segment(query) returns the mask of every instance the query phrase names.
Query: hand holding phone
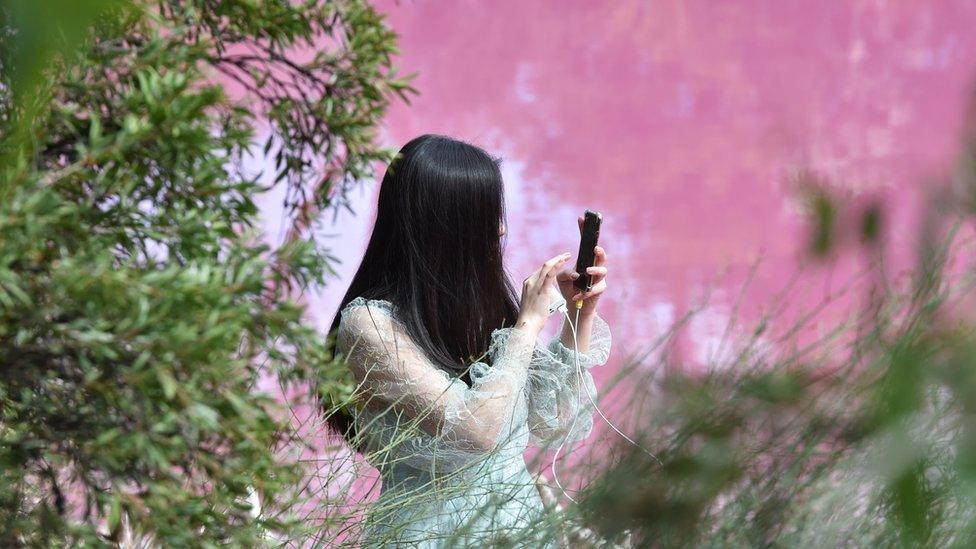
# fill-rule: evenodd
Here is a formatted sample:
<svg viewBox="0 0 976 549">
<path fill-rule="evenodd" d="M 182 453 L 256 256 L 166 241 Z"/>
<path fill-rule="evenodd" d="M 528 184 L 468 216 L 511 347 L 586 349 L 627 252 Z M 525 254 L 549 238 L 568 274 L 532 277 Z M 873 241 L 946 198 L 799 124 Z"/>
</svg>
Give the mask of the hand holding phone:
<svg viewBox="0 0 976 549">
<path fill-rule="evenodd" d="M 579 309 L 586 313 L 595 311 L 600 295 L 606 290 L 607 259 L 605 250 L 597 244 L 599 239 L 602 217 L 600 213 L 587 210 L 583 217 L 579 217 L 580 245 L 575 267 L 561 272 L 557 278 L 558 285 L 561 293 L 566 301 L 572 303 Z"/>
<path fill-rule="evenodd" d="M 595 250 L 598 243 L 602 219 L 602 214 L 587 209 L 582 223 L 580 245 L 575 270 L 579 276 L 573 284 L 577 289 L 584 292 L 591 289 L 593 281 L 591 275 L 587 273 L 587 269 L 595 265 L 596 254 Z"/>
</svg>

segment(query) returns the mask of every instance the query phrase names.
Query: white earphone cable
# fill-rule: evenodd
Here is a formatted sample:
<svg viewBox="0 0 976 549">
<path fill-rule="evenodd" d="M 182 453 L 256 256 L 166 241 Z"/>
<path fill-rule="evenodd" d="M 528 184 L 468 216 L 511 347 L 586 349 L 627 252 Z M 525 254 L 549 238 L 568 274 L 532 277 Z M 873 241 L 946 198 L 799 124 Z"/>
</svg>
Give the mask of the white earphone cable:
<svg viewBox="0 0 976 549">
<path fill-rule="evenodd" d="M 664 465 L 659 458 L 625 434 L 610 421 L 598 405 L 589 387 L 585 382 L 579 360 L 579 347 L 576 327 L 579 319 L 580 309 L 579 301 L 576 307 L 575 321 L 571 321 L 569 314 L 564 305 L 561 309 L 569 324 L 573 338 L 574 350 L 574 361 L 578 384 L 586 393 L 590 403 L 598 414 L 609 427 L 632 445 L 636 447 L 662 465 Z M 555 465 L 559 455 L 572 432 L 579 414 L 576 413 L 560 444 L 555 451 L 550 468 L 555 484 L 566 498 L 575 503 L 575 499 L 566 492 L 558 478 Z M 580 395 L 577 391 L 577 412 L 580 410 Z"/>
</svg>

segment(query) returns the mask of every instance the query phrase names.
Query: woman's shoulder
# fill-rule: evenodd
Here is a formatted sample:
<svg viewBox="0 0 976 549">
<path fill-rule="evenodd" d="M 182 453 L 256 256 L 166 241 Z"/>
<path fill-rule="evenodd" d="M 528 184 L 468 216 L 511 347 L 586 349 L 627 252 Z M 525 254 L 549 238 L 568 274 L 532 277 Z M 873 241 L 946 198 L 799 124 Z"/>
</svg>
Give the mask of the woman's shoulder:
<svg viewBox="0 0 976 549">
<path fill-rule="evenodd" d="M 389 300 L 357 297 L 346 304 L 340 311 L 339 332 L 356 331 L 360 332 L 369 327 L 380 329 L 388 329 L 393 327 L 394 321 L 394 307 Z"/>
<path fill-rule="evenodd" d="M 410 339 L 403 325 L 395 316 L 396 309 L 389 300 L 357 297 L 342 307 L 336 337 L 337 349 L 343 353 L 348 353 L 354 348 L 366 353 L 381 351 L 386 354 L 391 351 L 402 352 L 409 346 Z"/>
<path fill-rule="evenodd" d="M 385 313 L 391 314 L 393 309 L 392 303 L 384 299 L 376 299 L 359 296 L 354 298 L 341 308 L 340 315 L 343 317 L 350 313 L 362 309 L 376 310 Z"/>
</svg>

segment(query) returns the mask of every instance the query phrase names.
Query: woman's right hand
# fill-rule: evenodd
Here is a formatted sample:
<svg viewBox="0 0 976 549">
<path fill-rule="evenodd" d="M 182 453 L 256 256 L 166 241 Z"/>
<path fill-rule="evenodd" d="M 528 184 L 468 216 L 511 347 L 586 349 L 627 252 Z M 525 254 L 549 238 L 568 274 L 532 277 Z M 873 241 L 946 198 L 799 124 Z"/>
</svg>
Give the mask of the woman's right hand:
<svg viewBox="0 0 976 549">
<path fill-rule="evenodd" d="M 534 330 L 536 334 L 542 330 L 549 316 L 549 309 L 552 299 L 550 291 L 560 267 L 571 257 L 571 253 L 567 252 L 554 257 L 545 262 L 542 266 L 523 281 L 523 285 L 520 309 L 517 326 L 525 329 Z"/>
</svg>

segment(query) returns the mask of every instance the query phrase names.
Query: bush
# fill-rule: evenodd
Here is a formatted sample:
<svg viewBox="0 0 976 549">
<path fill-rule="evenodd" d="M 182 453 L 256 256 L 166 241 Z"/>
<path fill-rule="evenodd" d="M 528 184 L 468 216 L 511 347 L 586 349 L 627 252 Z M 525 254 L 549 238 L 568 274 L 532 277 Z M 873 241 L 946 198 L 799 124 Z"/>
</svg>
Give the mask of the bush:
<svg viewBox="0 0 976 549">
<path fill-rule="evenodd" d="M 101 543 L 119 539 L 126 515 L 136 529 L 168 545 L 254 544 L 267 528 L 286 533 L 291 525 L 266 513 L 254 519 L 247 498 L 249 487 L 284 509 L 301 472 L 296 465 L 276 458 L 273 450 L 289 427 L 270 396 L 254 389 L 261 376 L 272 375 L 284 384 L 338 378 L 322 338 L 303 319 L 294 290 L 322 280 L 330 267 L 328 254 L 303 233 L 320 210 L 340 204 L 345 189 L 371 172 L 372 163 L 392 154 L 375 144 L 373 129 L 392 97 L 413 92 L 390 64 L 396 37 L 366 2 L 248 0 L 131 2 L 62 0 L 38 3 L 16 0 L 0 9 L 0 434 L 0 545 Z M 285 245 L 271 250 L 256 234 L 254 196 L 267 188 L 241 164 L 262 124 L 268 124 L 264 153 L 277 159 L 276 179 L 288 185 L 286 209 L 294 229 Z"/>
</svg>

